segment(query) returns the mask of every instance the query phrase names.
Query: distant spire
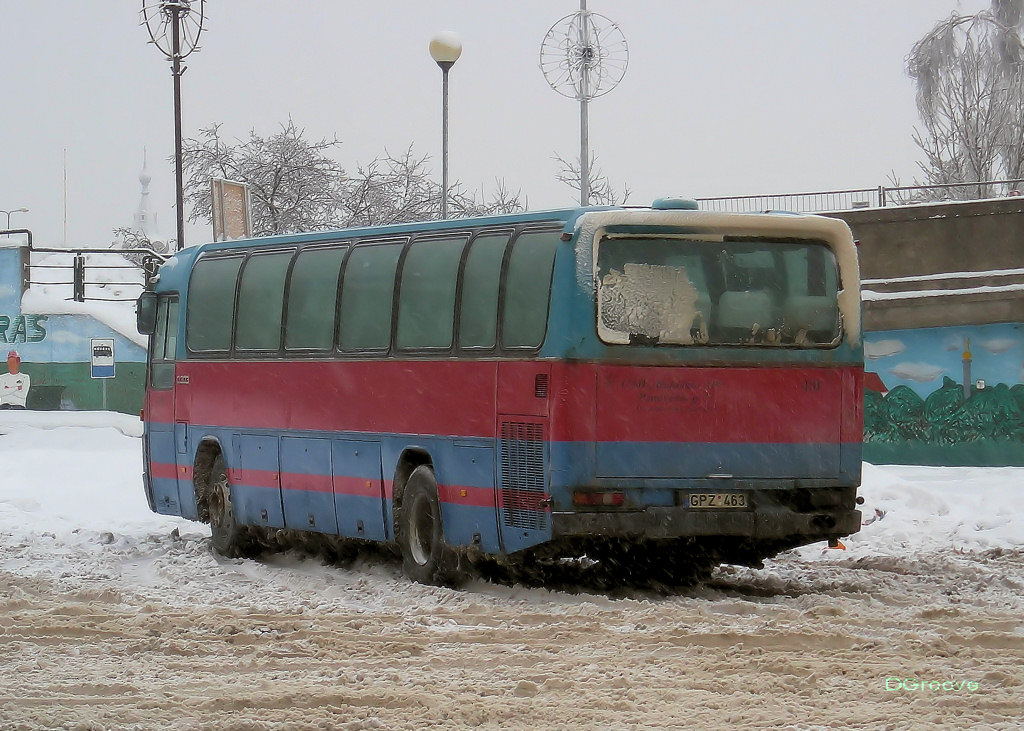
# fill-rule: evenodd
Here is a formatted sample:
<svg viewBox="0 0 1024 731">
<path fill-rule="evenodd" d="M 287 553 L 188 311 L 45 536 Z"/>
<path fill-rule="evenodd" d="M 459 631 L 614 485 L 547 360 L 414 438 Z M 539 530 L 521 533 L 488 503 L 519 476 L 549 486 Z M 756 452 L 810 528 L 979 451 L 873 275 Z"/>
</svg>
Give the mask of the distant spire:
<svg viewBox="0 0 1024 731">
<path fill-rule="evenodd" d="M 155 214 L 151 213 L 149 206 L 149 187 L 152 177 L 148 172 L 147 151 L 144 147 L 144 159 L 143 166 L 138 178 L 141 186 L 141 192 L 139 204 L 133 219 L 133 228 L 151 240 L 158 238 Z"/>
</svg>

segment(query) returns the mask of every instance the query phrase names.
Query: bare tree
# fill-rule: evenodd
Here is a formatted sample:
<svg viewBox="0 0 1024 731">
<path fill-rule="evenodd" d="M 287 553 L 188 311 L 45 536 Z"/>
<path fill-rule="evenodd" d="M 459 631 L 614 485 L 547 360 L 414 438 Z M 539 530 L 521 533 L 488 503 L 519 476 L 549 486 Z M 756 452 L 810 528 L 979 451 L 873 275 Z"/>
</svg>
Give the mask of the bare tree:
<svg viewBox="0 0 1024 731">
<path fill-rule="evenodd" d="M 345 220 L 347 226 L 367 226 L 429 220 L 440 218 L 441 187 L 427 167 L 428 156 L 416 156 L 411 146 L 399 155 L 386 154 L 359 168 L 351 180 L 343 205 Z M 521 192 L 512 193 L 503 181 L 497 180 L 495 192 L 488 199 L 483 190 L 478 196 L 463 191 L 461 184 L 457 181 L 449 187 L 449 216 L 456 218 L 514 212 L 524 210 Z"/>
<path fill-rule="evenodd" d="M 914 130 L 913 138 L 926 158 L 920 164 L 925 184 L 945 185 L 1020 178 L 1024 170 L 1024 48 L 1020 35 L 1024 0 L 993 0 L 990 10 L 967 16 L 953 15 L 938 24 L 912 48 L 906 63 L 907 72 L 917 87 L 916 103 L 923 127 Z M 958 198 L 984 197 L 996 192 L 984 184 L 951 188 L 945 195 Z"/>
<path fill-rule="evenodd" d="M 588 171 L 590 198 L 590 205 L 606 205 L 613 206 L 627 203 L 631 192 L 628 185 L 624 185 L 621 194 L 617 193 L 606 175 L 597 165 L 597 156 L 591 151 Z M 560 169 L 556 176 L 558 180 L 576 191 L 580 191 L 582 178 L 579 158 L 573 161 L 568 161 L 555 153 L 554 158 L 560 165 Z"/>
<path fill-rule="evenodd" d="M 347 192 L 348 179 L 344 168 L 328 154 L 342 144 L 336 139 L 307 140 L 304 133 L 291 119 L 275 134 L 264 138 L 251 131 L 248 140 L 229 143 L 222 137 L 219 123 L 201 130 L 198 137 L 183 142 L 183 163 L 186 197 L 191 206 L 190 220 L 211 220 L 210 178 L 224 178 L 249 185 L 252 204 L 253 233 L 257 236 L 316 230 L 340 226 L 339 207 Z"/>
<path fill-rule="evenodd" d="M 223 139 L 218 123 L 201 130 L 197 138 L 186 140 L 183 148 L 186 196 L 191 205 L 190 220 L 212 220 L 209 179 L 219 177 L 249 184 L 253 210 L 253 232 L 256 236 L 324 229 L 383 225 L 437 219 L 440 214 L 441 187 L 428 167 L 428 156 L 418 156 L 411 146 L 398 156 L 387 153 L 358 168 L 351 177 L 330 155 L 341 143 L 336 139 L 306 140 L 303 132 L 290 120 L 277 134 L 264 138 L 251 131 L 249 139 L 230 144 Z M 513 193 L 499 180 L 496 192 L 488 199 L 481 190 L 480 197 L 465 192 L 457 181 L 449 189 L 450 212 L 453 218 L 524 210 L 519 192 Z"/>
<path fill-rule="evenodd" d="M 174 250 L 174 240 L 166 241 L 152 240 L 144 233 L 135 228 L 127 227 L 118 227 L 113 229 L 114 240 L 111 248 L 119 248 L 131 252 L 138 252 L 124 254 L 125 258 L 141 267 L 143 261 L 151 255 L 147 253 L 137 251 L 141 249 L 149 250 L 166 255 Z"/>
<path fill-rule="evenodd" d="M 441 186 L 432 180 L 426 168 L 427 156 L 417 157 L 410 146 L 405 152 L 397 156 L 386 153 L 365 165 L 358 166 L 356 174 L 350 181 L 345 195 L 340 201 L 345 226 L 372 226 L 436 219 L 440 208 Z"/>
</svg>

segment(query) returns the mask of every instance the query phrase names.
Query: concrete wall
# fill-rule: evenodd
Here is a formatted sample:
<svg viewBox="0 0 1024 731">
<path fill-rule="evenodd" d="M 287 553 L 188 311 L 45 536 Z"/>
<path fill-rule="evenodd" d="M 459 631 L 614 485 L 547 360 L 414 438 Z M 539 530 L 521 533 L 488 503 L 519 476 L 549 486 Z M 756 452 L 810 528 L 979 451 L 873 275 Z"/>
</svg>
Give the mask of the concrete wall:
<svg viewBox="0 0 1024 731">
<path fill-rule="evenodd" d="M 858 240 L 862 280 L 869 280 L 864 286 L 864 328 L 869 331 L 998 323 L 1024 322 L 1024 274 L 942 278 L 911 282 L 874 282 L 870 280 L 986 272 L 1024 268 L 1024 196 L 999 199 L 844 211 L 826 214 L 846 221 Z M 945 291 L 941 296 L 909 296 L 913 291 Z"/>
</svg>

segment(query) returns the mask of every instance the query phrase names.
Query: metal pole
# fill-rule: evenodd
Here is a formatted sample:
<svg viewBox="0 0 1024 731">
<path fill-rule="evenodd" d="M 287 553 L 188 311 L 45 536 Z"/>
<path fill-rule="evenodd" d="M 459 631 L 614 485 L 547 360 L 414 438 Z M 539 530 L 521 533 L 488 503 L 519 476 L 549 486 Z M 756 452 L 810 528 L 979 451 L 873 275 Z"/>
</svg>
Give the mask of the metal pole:
<svg viewBox="0 0 1024 731">
<path fill-rule="evenodd" d="M 581 206 L 588 206 L 590 202 L 589 157 L 588 107 L 588 101 L 584 98 L 581 102 L 581 139 L 580 166 L 581 188 Z"/>
<path fill-rule="evenodd" d="M 590 53 L 590 43 L 586 0 L 580 0 L 580 17 L 581 15 L 579 46 L 583 49 L 582 67 L 580 71 L 580 160 L 581 206 L 588 206 L 590 202 L 589 156 L 588 102 L 589 91 L 587 84 L 589 66 L 592 60 Z"/>
<path fill-rule="evenodd" d="M 441 219 L 447 219 L 448 185 L 448 76 L 452 63 L 440 63 L 443 75 L 442 92 L 442 164 L 442 188 L 441 211 Z"/>
<path fill-rule="evenodd" d="M 172 21 L 172 66 L 175 126 L 175 164 L 176 186 L 177 240 L 177 250 L 181 250 L 184 246 L 184 222 L 183 209 L 184 205 L 182 159 L 181 90 L 180 89 L 181 67 L 180 38 L 180 19 L 181 7 L 171 5 Z"/>
</svg>

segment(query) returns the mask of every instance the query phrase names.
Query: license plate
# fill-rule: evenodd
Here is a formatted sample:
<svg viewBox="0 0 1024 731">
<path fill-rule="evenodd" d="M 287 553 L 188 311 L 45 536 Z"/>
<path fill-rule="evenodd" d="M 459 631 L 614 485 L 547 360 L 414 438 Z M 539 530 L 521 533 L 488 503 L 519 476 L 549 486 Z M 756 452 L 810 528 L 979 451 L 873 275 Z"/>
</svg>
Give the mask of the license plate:
<svg viewBox="0 0 1024 731">
<path fill-rule="evenodd" d="M 689 494 L 688 504 L 690 508 L 721 509 L 742 509 L 747 507 L 747 496 L 745 493 L 733 492 L 718 492 L 716 493 L 693 493 Z"/>
</svg>

